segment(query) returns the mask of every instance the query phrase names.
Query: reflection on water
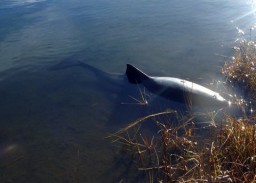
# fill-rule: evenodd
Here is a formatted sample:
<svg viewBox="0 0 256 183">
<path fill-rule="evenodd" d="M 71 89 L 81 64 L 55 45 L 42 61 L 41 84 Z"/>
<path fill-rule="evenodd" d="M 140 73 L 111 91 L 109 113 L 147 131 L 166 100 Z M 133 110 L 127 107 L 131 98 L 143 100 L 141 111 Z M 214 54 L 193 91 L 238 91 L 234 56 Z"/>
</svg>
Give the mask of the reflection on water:
<svg viewBox="0 0 256 183">
<path fill-rule="evenodd" d="M 140 91 L 144 92 L 144 88 L 129 84 L 123 75 L 128 62 L 132 63 L 153 75 L 178 77 L 191 80 L 208 87 L 207 83 L 220 78 L 218 70 L 224 61 L 218 55 L 230 56 L 230 47 L 237 38 L 236 27 L 245 30 L 252 25 L 252 13 L 244 17 L 250 8 L 244 1 L 219 1 L 209 2 L 202 0 L 191 3 L 178 1 L 112 1 L 92 0 L 84 1 L 76 0 L 72 1 L 64 0 L 57 1 L 23 0 L 4 1 L 0 1 L 0 108 L 0 182 L 117 182 L 128 179 L 138 183 L 139 179 L 133 172 L 134 168 L 129 160 L 121 156 L 118 147 L 113 146 L 105 137 L 140 117 L 174 107 L 179 110 L 183 108 L 171 102 L 160 99 L 153 95 L 146 95 L 148 105 L 139 105 L 135 104 L 141 97 Z M 69 67 L 56 70 L 51 68 L 63 60 L 73 61 L 79 60 L 110 73 L 120 73 L 119 75 L 105 74 L 81 67 Z M 237 11 L 239 7 L 241 12 Z"/>
<path fill-rule="evenodd" d="M 10 1 L 3 0 L 3 2 L 4 2 L 9 6 L 5 6 L 7 7 L 22 6 L 31 4 L 45 1 L 47 0 L 8 0 Z"/>
</svg>

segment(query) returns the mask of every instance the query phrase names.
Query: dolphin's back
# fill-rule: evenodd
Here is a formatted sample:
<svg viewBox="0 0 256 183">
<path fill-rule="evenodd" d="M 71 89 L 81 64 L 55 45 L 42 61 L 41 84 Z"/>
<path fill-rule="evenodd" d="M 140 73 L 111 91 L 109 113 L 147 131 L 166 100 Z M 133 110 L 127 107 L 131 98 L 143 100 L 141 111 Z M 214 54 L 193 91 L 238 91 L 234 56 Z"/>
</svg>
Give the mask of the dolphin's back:
<svg viewBox="0 0 256 183">
<path fill-rule="evenodd" d="M 145 80 L 151 79 L 150 78 L 150 77 L 142 71 L 135 67 L 130 64 L 127 64 L 126 74 L 128 79 L 130 83 L 137 83 L 137 84 L 141 83 Z"/>
<path fill-rule="evenodd" d="M 177 78 L 167 77 L 153 77 L 149 76 L 137 68 L 129 64 L 127 64 L 126 74 L 130 83 L 141 83 L 151 92 L 168 99 L 174 101 L 182 103 L 187 104 L 195 105 L 200 107 L 213 106 L 218 106 L 223 107 L 228 105 L 228 102 L 222 96 L 215 92 L 207 88 L 195 83 Z"/>
</svg>

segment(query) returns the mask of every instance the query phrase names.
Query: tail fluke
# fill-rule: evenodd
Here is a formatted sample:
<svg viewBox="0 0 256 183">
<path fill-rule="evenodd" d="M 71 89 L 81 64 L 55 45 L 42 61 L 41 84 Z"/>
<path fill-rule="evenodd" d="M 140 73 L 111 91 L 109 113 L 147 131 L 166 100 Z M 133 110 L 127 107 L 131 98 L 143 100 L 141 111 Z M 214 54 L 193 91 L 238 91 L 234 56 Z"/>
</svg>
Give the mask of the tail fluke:
<svg viewBox="0 0 256 183">
<path fill-rule="evenodd" d="M 142 82 L 144 80 L 146 80 L 150 78 L 149 76 L 137 68 L 131 65 L 132 64 L 127 64 L 126 74 L 128 79 L 130 83 L 138 83 L 138 84 Z"/>
</svg>

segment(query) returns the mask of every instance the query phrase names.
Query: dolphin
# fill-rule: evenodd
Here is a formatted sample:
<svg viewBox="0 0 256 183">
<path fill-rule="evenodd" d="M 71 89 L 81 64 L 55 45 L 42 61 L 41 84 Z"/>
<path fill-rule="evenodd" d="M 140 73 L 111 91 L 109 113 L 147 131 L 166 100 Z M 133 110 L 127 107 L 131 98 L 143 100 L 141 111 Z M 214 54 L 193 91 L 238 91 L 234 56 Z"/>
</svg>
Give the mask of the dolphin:
<svg viewBox="0 0 256 183">
<path fill-rule="evenodd" d="M 151 92 L 157 95 L 175 102 L 178 102 L 186 105 L 200 107 L 205 107 L 222 108 L 230 105 L 231 103 L 224 98 L 218 93 L 198 84 L 185 80 L 177 78 L 171 77 L 153 77 L 146 74 L 142 71 L 130 64 L 127 64 L 127 66 L 125 74 L 114 74 L 105 72 L 90 65 L 72 57 L 63 60 L 63 61 L 50 68 L 50 70 L 55 70 L 64 69 L 76 66 L 91 70 L 99 77 L 106 80 L 111 83 L 123 87 L 122 83 L 127 79 L 124 77 L 127 77 L 129 83 L 136 84 L 142 84 Z"/>
<path fill-rule="evenodd" d="M 126 75 L 130 83 L 137 84 L 142 84 L 151 92 L 155 94 L 173 101 L 181 103 L 188 105 L 200 107 L 217 107 L 221 108 L 231 105 L 228 101 L 218 93 L 198 84 L 185 80 L 177 78 L 169 77 L 153 77 L 146 74 L 142 71 L 130 64 L 127 64 Z"/>
</svg>

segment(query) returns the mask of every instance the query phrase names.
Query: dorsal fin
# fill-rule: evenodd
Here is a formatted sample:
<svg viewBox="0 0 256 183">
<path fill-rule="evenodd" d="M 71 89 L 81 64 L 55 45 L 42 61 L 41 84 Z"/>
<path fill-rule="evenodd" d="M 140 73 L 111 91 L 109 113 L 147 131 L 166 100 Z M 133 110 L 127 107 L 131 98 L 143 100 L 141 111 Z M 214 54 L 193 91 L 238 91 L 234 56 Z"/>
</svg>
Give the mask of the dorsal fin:
<svg viewBox="0 0 256 183">
<path fill-rule="evenodd" d="M 131 65 L 132 64 L 127 64 L 126 74 L 128 79 L 130 83 L 139 83 L 144 82 L 142 81 L 150 78 L 147 74 L 146 74 L 137 68 Z"/>
</svg>

